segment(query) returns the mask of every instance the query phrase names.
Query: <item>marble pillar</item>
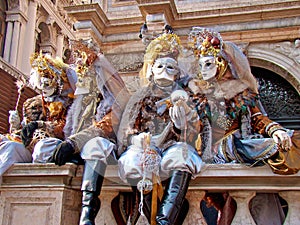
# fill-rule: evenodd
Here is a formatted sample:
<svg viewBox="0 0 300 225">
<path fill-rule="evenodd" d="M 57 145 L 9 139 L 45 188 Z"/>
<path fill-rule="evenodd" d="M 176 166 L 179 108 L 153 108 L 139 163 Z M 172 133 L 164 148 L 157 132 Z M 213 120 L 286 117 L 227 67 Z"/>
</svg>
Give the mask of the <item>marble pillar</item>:
<svg viewBox="0 0 300 225">
<path fill-rule="evenodd" d="M 29 75 L 30 73 L 31 68 L 30 61 L 30 57 L 35 50 L 35 42 L 36 44 L 35 35 L 36 30 L 35 27 L 36 23 L 37 5 L 37 1 L 35 0 L 31 0 L 29 1 L 28 14 L 28 21 L 26 25 L 26 31 L 24 43 L 26 46 L 23 51 L 23 59 L 21 69 L 22 70 L 24 74 Z"/>
<path fill-rule="evenodd" d="M 8 23 L 7 21 L 6 36 L 4 50 L 4 59 L 5 61 L 9 62 L 10 58 L 11 45 L 13 32 L 13 22 L 9 21 Z"/>
<path fill-rule="evenodd" d="M 64 36 L 63 34 L 59 34 L 58 33 L 57 38 L 56 49 L 57 47 L 56 53 L 56 57 L 62 58 L 63 54 L 63 48 Z"/>
<path fill-rule="evenodd" d="M 11 65 L 16 66 L 17 62 L 18 51 L 19 47 L 20 29 L 21 23 L 19 21 L 15 21 L 14 24 L 13 29 L 13 33 L 11 46 L 10 63 Z"/>
</svg>

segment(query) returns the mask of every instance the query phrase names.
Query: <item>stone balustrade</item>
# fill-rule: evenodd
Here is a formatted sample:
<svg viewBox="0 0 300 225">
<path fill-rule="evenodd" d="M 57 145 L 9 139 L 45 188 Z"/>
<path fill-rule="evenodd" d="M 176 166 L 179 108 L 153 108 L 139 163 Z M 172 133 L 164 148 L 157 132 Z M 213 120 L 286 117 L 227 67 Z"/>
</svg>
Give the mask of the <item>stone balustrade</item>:
<svg viewBox="0 0 300 225">
<path fill-rule="evenodd" d="M 80 187 L 83 167 L 72 164 L 67 164 L 60 167 L 53 164 L 31 164 L 16 164 L 5 173 L 0 188 L 0 225 L 24 225 L 28 224 L 35 225 L 77 225 L 78 223 L 81 205 L 81 194 Z M 237 204 L 237 211 L 232 224 L 235 225 L 245 224 L 250 225 L 255 224 L 248 209 L 248 204 L 252 197 L 258 192 L 277 193 L 288 202 L 288 212 L 284 225 L 294 225 L 299 223 L 300 219 L 300 174 L 284 176 L 273 174 L 268 166 L 250 168 L 244 165 L 236 164 L 216 165 L 206 164 L 197 178 L 191 181 L 189 189 L 186 197 L 189 201 L 190 207 L 188 214 L 183 225 L 207 225 L 200 210 L 200 202 L 206 191 L 212 191 L 219 192 L 228 191 L 230 195 L 234 198 Z M 96 225 L 114 225 L 116 224 L 111 208 L 111 202 L 114 197 L 118 195 L 119 191 L 131 191 L 131 188 L 119 179 L 116 166 L 108 166 L 106 172 L 103 186 L 100 197 L 102 206 L 96 220 Z M 141 216 L 136 224 L 143 224 Z"/>
</svg>

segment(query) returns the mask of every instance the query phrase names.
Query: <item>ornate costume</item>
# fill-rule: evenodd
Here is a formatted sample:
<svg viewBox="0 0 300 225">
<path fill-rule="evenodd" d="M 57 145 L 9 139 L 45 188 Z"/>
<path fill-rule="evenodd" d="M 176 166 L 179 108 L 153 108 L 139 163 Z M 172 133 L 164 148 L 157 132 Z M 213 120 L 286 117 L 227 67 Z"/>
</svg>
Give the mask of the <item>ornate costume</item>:
<svg viewBox="0 0 300 225">
<path fill-rule="evenodd" d="M 141 212 L 147 216 L 149 222 L 160 224 L 173 224 L 177 221 L 184 219 L 185 215 L 179 215 L 183 209 L 184 199 L 191 177 L 200 171 L 202 162 L 198 153 L 195 148 L 195 143 L 200 127 L 199 120 L 197 114 L 193 109 L 194 107 L 189 98 L 189 94 L 182 89 L 180 84 L 180 69 L 178 66 L 177 58 L 181 49 L 180 41 L 176 34 L 164 34 L 150 42 L 146 49 L 146 53 L 144 57 L 144 66 L 142 75 L 148 79 L 148 84 L 135 93 L 130 99 L 123 114 L 118 133 L 118 138 L 119 172 L 121 179 L 130 183 L 135 191 L 137 188 L 141 193 L 141 203 L 145 206 Z M 143 194 L 153 190 L 152 202 L 156 202 L 157 198 L 156 191 L 159 191 L 160 181 L 159 176 L 163 179 L 169 178 L 165 190 L 164 195 L 158 208 L 157 215 L 154 205 L 151 210 L 149 201 L 143 202 Z M 144 198 L 149 199 L 150 194 L 146 194 Z M 152 214 L 150 219 L 150 210 Z"/>
<path fill-rule="evenodd" d="M 191 80 L 189 84 L 194 93 L 203 96 L 197 107 L 198 114 L 205 125 L 201 135 L 203 145 L 202 149 L 203 153 L 203 160 L 212 163 L 245 163 L 253 165 L 261 165 L 265 163 L 269 164 L 275 173 L 284 174 L 293 174 L 298 172 L 299 168 L 299 163 L 289 164 L 282 160 L 282 151 L 289 151 L 291 147 L 290 135 L 292 137 L 293 131 L 287 130 L 267 117 L 259 100 L 258 87 L 255 79 L 251 73 L 250 67 L 247 59 L 235 44 L 228 42 L 224 42 L 218 32 L 204 28 L 194 27 L 189 36 L 190 43 L 196 56 L 199 60 L 200 70 L 200 79 Z M 275 207 L 279 202 L 276 197 L 272 197 L 267 194 L 257 194 L 257 197 L 263 199 L 265 198 L 274 199 L 263 207 L 269 208 L 274 206 L 273 210 L 265 210 L 272 213 L 268 215 L 253 214 L 254 220 L 260 221 L 262 217 L 273 218 L 272 224 L 281 224 L 283 219 L 280 207 Z M 253 203 L 252 208 L 257 207 Z M 210 123 L 205 123 L 206 119 Z M 231 197 L 226 198 L 230 201 Z"/>
<path fill-rule="evenodd" d="M 59 59 L 58 58 L 54 59 L 49 56 L 35 53 L 31 59 L 32 70 L 30 80 L 32 86 L 38 89 L 42 92 L 42 112 L 43 118 L 27 125 L 22 131 L 22 140 L 25 146 L 33 151 L 32 155 L 33 159 L 33 162 L 46 162 L 51 156 L 51 152 L 55 149 L 55 145 L 51 145 L 47 142 L 51 139 L 51 143 L 56 143 L 56 140 L 62 140 L 66 137 L 63 130 L 66 123 L 66 116 L 74 98 L 74 94 L 75 83 L 77 79 L 75 71 Z"/>
<path fill-rule="evenodd" d="M 100 195 L 103 179 L 107 164 L 110 158 L 114 158 L 116 138 L 115 132 L 118 127 L 119 121 L 126 103 L 129 97 L 129 94 L 124 83 L 117 72 L 102 53 L 98 53 L 99 49 L 94 46 L 89 46 L 93 43 L 73 42 L 71 51 L 79 53 L 76 58 L 75 64 L 78 75 L 78 80 L 75 93 L 77 98 L 68 114 L 67 120 L 67 124 L 64 130 L 70 135 L 65 141 L 60 143 L 53 154 L 53 159 L 56 164 L 62 165 L 71 160 L 74 156 L 79 154 L 84 161 L 84 170 L 81 189 L 83 194 L 82 199 L 82 209 L 80 219 L 80 224 L 95 224 L 95 218 L 100 208 L 100 201 L 98 197 Z"/>
<path fill-rule="evenodd" d="M 50 57 L 35 53 L 32 59 L 33 73 L 31 78 L 34 82 L 33 86 L 39 88 L 42 94 L 26 100 L 23 105 L 23 120 L 21 124 L 22 130 L 17 130 L 15 133 L 7 134 L 1 143 L 0 152 L 1 163 L 0 165 L 1 169 L 0 174 L 2 175 L 14 162 L 32 162 L 32 152 L 35 159 L 34 148 L 44 152 L 44 146 L 41 142 L 47 137 L 55 137 L 63 139 L 64 138 L 63 129 L 65 122 L 66 113 L 73 99 L 71 84 L 68 79 L 74 79 L 74 73 L 69 67 L 58 60 L 55 60 Z"/>
<path fill-rule="evenodd" d="M 189 85 L 194 92 L 203 94 L 206 96 L 198 106 L 198 112 L 201 118 L 209 118 L 212 134 L 211 135 L 212 155 L 206 155 L 205 160 L 212 160 L 216 163 L 236 162 L 253 164 L 258 163 L 273 156 L 272 159 L 278 158 L 278 151 L 282 151 L 291 147 L 289 136 L 292 136 L 293 132 L 285 129 L 277 123 L 268 118 L 259 100 L 259 96 L 257 84 L 255 79 L 251 73 L 248 61 L 245 56 L 236 45 L 230 42 L 223 42 L 221 36 L 216 32 L 203 28 L 194 27 L 190 35 L 190 39 L 195 45 L 195 54 L 200 58 L 199 61 L 203 78 L 199 80 L 192 80 Z M 286 164 L 286 170 L 279 171 L 274 169 L 273 172 L 284 174 L 290 174 L 298 172 L 297 168 L 290 167 Z M 205 75 L 210 73 L 215 75 L 205 79 Z M 210 69 L 205 65 L 210 65 Z M 265 138 L 269 136 L 274 138 Z M 212 67 L 216 67 L 215 71 Z"/>
<path fill-rule="evenodd" d="M 15 130 L 15 132 L 4 135 L 0 135 L 0 177 L 9 167 L 15 163 L 20 162 L 31 162 L 32 160 L 31 151 L 25 148 L 22 142 L 20 135 L 21 128 L 32 121 L 40 120 L 43 118 L 42 111 L 42 98 L 41 94 L 36 96 L 28 99 L 23 103 L 23 121 L 18 124 L 18 130 Z"/>
</svg>

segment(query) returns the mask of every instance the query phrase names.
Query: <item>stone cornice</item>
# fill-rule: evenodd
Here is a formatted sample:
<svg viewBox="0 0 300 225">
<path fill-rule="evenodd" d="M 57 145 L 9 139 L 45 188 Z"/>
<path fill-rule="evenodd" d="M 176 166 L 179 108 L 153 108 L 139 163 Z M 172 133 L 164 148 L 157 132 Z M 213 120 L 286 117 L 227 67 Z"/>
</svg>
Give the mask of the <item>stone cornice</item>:
<svg viewBox="0 0 300 225">
<path fill-rule="evenodd" d="M 110 42 L 110 36 L 123 34 L 127 34 L 127 39 L 122 36 L 122 40 L 132 40 L 133 35 L 129 34 L 138 33 L 141 25 L 146 21 L 146 15 L 163 14 L 167 22 L 181 35 L 187 35 L 188 30 L 193 26 L 204 26 L 217 27 L 224 31 L 228 31 L 233 38 L 240 37 L 246 38 L 251 37 L 255 39 L 253 31 L 261 29 L 258 39 L 270 40 L 264 36 L 262 32 L 266 33 L 266 29 L 273 29 L 275 34 L 275 30 L 279 28 L 281 31 L 271 37 L 276 40 L 282 40 L 291 37 L 299 36 L 300 16 L 300 1 L 281 1 L 277 0 L 267 1 L 257 1 L 253 4 L 245 1 L 237 3 L 236 1 L 226 1 L 224 6 L 218 5 L 213 0 L 209 2 L 190 1 L 185 4 L 179 1 L 175 5 L 175 0 L 136 0 L 136 4 L 131 7 L 127 7 L 125 13 L 116 10 L 104 12 L 98 3 L 80 5 L 64 7 L 69 16 L 79 23 L 81 22 L 92 21 L 93 26 L 97 29 L 101 36 L 100 38 L 102 42 Z M 201 8 L 200 6 L 206 6 Z M 246 32 L 244 36 L 243 32 Z M 250 36 L 247 32 L 250 32 Z"/>
<path fill-rule="evenodd" d="M 164 14 L 167 23 L 171 25 L 178 19 L 178 15 L 176 6 L 174 0 L 165 1 L 155 0 L 151 1 L 143 0 L 138 0 L 138 6 L 144 18 L 146 18 L 147 15 L 152 14 Z"/>
<path fill-rule="evenodd" d="M 6 19 L 7 23 L 9 21 L 17 21 L 21 22 L 29 20 L 28 19 L 28 18 L 23 12 L 18 10 L 13 10 L 15 11 L 8 11 L 6 12 L 7 16 Z"/>
<path fill-rule="evenodd" d="M 273 174 L 269 166 L 251 167 L 241 164 L 207 164 L 202 167 L 201 173 L 194 179 L 190 181 L 189 190 L 210 190 L 217 191 L 244 190 L 267 191 L 285 191 L 300 190 L 300 173 L 286 176 Z M 69 163 L 61 167 L 57 166 L 53 163 L 44 164 L 16 163 L 3 175 L 3 181 L 1 187 L 2 190 L 8 187 L 22 188 L 29 184 L 32 187 L 39 187 L 56 184 L 55 186 L 71 186 L 76 189 L 80 189 L 81 180 L 84 167 Z M 105 175 L 105 180 L 103 186 L 103 190 L 111 189 L 116 190 L 130 190 L 130 186 L 121 181 L 118 174 L 118 167 L 114 165 L 109 165 L 106 170 Z"/>
<path fill-rule="evenodd" d="M 68 13 L 70 15 L 76 18 L 77 21 L 92 21 L 93 25 L 97 28 L 100 33 L 103 34 L 105 29 L 109 24 L 110 23 L 107 17 L 97 2 L 92 4 L 87 4 L 71 6 L 68 6 L 64 8 Z"/>
<path fill-rule="evenodd" d="M 70 16 L 74 17 L 79 23 L 82 22 L 87 23 L 87 21 L 91 21 L 93 25 L 98 31 L 102 35 L 107 35 L 111 34 L 135 32 L 140 29 L 140 25 L 143 21 L 141 17 L 126 18 L 111 20 L 109 20 L 104 12 L 98 3 L 94 3 L 92 4 L 87 4 L 71 6 L 68 6 L 64 8 Z"/>
<path fill-rule="evenodd" d="M 0 69 L 1 69 L 9 74 L 15 78 L 15 79 L 20 80 L 22 78 L 26 77 L 23 73 L 16 68 L 11 65 L 5 61 L 1 56 L 0 58 Z"/>
</svg>

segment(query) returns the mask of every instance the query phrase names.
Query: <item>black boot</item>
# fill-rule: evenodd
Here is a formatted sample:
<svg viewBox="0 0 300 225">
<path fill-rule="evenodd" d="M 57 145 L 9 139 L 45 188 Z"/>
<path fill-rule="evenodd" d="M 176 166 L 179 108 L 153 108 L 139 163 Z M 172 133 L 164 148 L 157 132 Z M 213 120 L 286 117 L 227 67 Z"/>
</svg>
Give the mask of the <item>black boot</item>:
<svg viewBox="0 0 300 225">
<path fill-rule="evenodd" d="M 100 194 L 101 189 L 104 177 L 105 170 L 106 168 L 106 164 L 98 160 L 85 160 L 83 176 L 82 183 L 82 207 L 79 225 L 94 225 L 96 216 L 100 208 L 101 203 L 98 197 Z"/>
<path fill-rule="evenodd" d="M 144 195 L 143 208 L 144 215 L 145 215 L 150 225 L 151 223 L 151 208 L 152 204 L 151 206 L 152 202 L 152 192 L 148 193 Z"/>
<path fill-rule="evenodd" d="M 162 203 L 159 208 L 158 211 L 156 218 L 157 224 L 162 225 L 174 225 L 181 210 L 187 191 L 190 179 L 191 179 L 191 174 L 187 172 L 179 171 L 173 171 L 173 173 L 165 190 L 163 198 Z"/>
</svg>

